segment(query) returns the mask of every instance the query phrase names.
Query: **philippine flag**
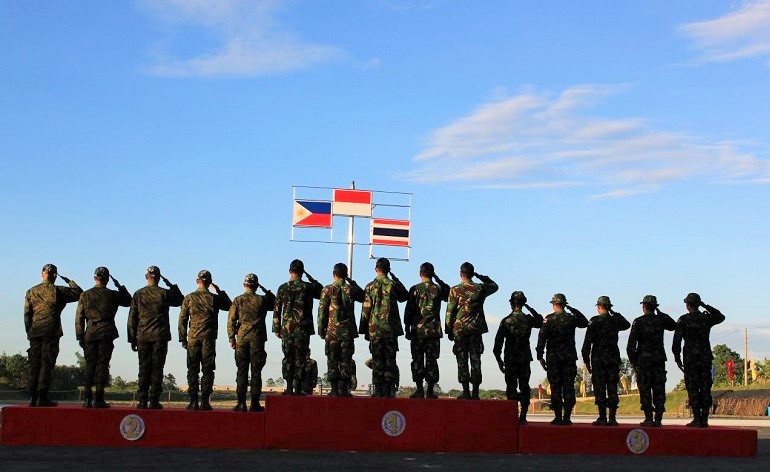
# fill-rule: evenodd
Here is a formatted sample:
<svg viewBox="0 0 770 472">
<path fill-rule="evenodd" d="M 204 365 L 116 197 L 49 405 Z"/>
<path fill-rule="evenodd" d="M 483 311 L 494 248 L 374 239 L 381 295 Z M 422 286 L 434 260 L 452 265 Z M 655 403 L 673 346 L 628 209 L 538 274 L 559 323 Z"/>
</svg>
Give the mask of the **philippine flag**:
<svg viewBox="0 0 770 472">
<path fill-rule="evenodd" d="M 355 190 L 333 189 L 333 209 L 332 214 L 337 215 L 371 217 L 372 213 L 372 192 L 364 190 Z"/>
<path fill-rule="evenodd" d="M 325 201 L 294 200 L 293 209 L 293 226 L 298 227 L 307 227 L 332 228 L 331 202 Z"/>
</svg>

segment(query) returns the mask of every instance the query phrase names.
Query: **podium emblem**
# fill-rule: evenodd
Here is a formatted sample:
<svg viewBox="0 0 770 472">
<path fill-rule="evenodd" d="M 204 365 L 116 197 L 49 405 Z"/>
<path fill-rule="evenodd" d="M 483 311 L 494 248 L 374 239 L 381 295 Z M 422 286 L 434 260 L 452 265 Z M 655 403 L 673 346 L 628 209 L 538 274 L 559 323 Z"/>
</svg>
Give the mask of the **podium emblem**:
<svg viewBox="0 0 770 472">
<path fill-rule="evenodd" d="M 123 438 L 129 441 L 135 441 L 141 438 L 145 432 L 145 424 L 142 418 L 135 414 L 130 414 L 122 418 L 119 427 L 120 433 Z"/>
<path fill-rule="evenodd" d="M 402 434 L 406 427 L 406 420 L 403 414 L 400 411 L 394 410 L 386 412 L 382 419 L 381 424 L 382 429 L 385 434 L 391 437 L 396 437 Z"/>
<path fill-rule="evenodd" d="M 628 448 L 632 453 L 637 454 L 642 454 L 646 452 L 650 444 L 650 440 L 648 434 L 642 429 L 637 428 L 630 431 L 627 436 L 626 440 L 626 444 Z"/>
</svg>

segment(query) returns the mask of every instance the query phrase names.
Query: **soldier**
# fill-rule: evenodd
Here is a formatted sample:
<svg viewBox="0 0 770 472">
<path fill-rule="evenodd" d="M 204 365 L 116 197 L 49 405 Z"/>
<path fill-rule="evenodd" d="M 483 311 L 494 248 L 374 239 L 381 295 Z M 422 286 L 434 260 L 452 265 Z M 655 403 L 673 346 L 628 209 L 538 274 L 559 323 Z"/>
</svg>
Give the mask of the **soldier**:
<svg viewBox="0 0 770 472">
<path fill-rule="evenodd" d="M 139 363 L 138 396 L 138 409 L 147 409 L 149 396 L 149 409 L 162 409 L 159 399 L 162 390 L 163 372 L 171 334 L 169 320 L 169 306 L 177 307 L 181 305 L 184 297 L 178 287 L 163 276 L 158 266 L 149 266 L 146 273 L 147 286 L 136 291 L 132 298 L 128 319 L 128 339 L 133 351 L 138 351 Z M 159 278 L 170 288 L 165 289 L 158 286 Z"/>
<path fill-rule="evenodd" d="M 210 399 L 213 389 L 215 374 L 216 341 L 218 333 L 218 312 L 230 310 L 231 300 L 225 291 L 221 290 L 212 280 L 211 273 L 207 270 L 200 270 L 196 279 L 197 289 L 185 297 L 182 304 L 179 317 L 178 330 L 179 338 L 183 348 L 187 351 L 187 369 L 188 391 L 190 400 L 187 410 L 211 410 Z M 200 388 L 201 397 L 199 405 L 199 373 L 202 369 Z M 209 292 L 209 286 L 213 287 L 216 293 Z"/>
<path fill-rule="evenodd" d="M 119 306 L 129 307 L 131 302 L 131 294 L 111 275 L 106 267 L 98 267 L 95 271 L 94 276 L 95 286 L 82 294 L 77 307 L 75 322 L 76 338 L 83 349 L 86 363 L 85 382 L 85 401 L 83 407 L 108 408 L 110 405 L 104 401 L 104 389 L 108 382 L 109 376 L 109 367 L 114 347 L 114 340 L 119 337 L 115 321 L 115 317 Z M 118 289 L 117 291 L 106 288 L 110 278 Z M 96 397 L 94 403 L 92 388 L 95 384 L 96 388 Z"/>
<path fill-rule="evenodd" d="M 712 402 L 711 390 L 712 382 L 711 372 L 713 356 L 709 338 L 711 328 L 725 320 L 725 316 L 717 309 L 703 303 L 700 296 L 696 293 L 690 293 L 684 300 L 688 313 L 680 317 L 676 326 L 673 342 L 673 353 L 677 365 L 684 373 L 685 386 L 688 392 L 689 402 L 694 417 L 693 421 L 687 424 L 688 427 L 708 427 L 708 417 Z M 681 358 L 682 346 L 684 340 L 684 365 Z M 697 307 L 703 307 L 706 311 L 700 312 Z"/>
<path fill-rule="evenodd" d="M 302 374 L 301 385 L 301 391 L 303 395 L 312 395 L 313 391 L 316 387 L 318 382 L 318 371 L 317 362 L 310 357 L 311 351 L 308 349 Z"/>
<path fill-rule="evenodd" d="M 502 320 L 496 335 L 493 351 L 500 369 L 505 375 L 507 399 L 516 401 L 518 399 L 521 405 L 519 420 L 519 424 L 527 424 L 527 414 L 531 396 L 529 383 L 531 372 L 530 364 L 532 360 L 530 345 L 531 328 L 541 328 L 543 324 L 543 317 L 527 304 L 527 299 L 523 292 L 514 290 L 509 300 L 513 312 Z M 531 314 L 526 314 L 522 311 L 522 307 L 526 307 Z M 505 349 L 504 360 L 501 356 L 505 343 Z"/>
<path fill-rule="evenodd" d="M 435 274 L 434 267 L 431 263 L 427 262 L 420 265 L 419 274 L 422 281 L 409 289 L 409 296 L 404 313 L 405 338 L 412 341 L 410 345 L 412 357 L 411 367 L 413 379 L 416 384 L 416 389 L 410 398 L 421 398 L 438 399 L 433 389 L 439 380 L 439 370 L 437 362 L 440 352 L 440 341 L 442 337 L 441 314 L 441 301 L 447 301 L 450 289 L 449 285 L 445 283 Z M 427 381 L 427 395 L 423 387 L 423 380 Z M 436 284 L 431 280 L 435 278 Z"/>
<path fill-rule="evenodd" d="M 461 283 L 451 288 L 448 299 L 445 324 L 445 330 L 450 341 L 454 341 L 453 351 L 456 356 L 458 368 L 458 378 L 463 387 L 463 392 L 457 399 L 479 399 L 479 386 L 482 381 L 481 358 L 484 348 L 481 334 L 488 332 L 488 328 L 484 314 L 483 305 L 485 298 L 495 293 L 498 289 L 498 285 L 489 277 L 476 273 L 473 265 L 465 261 L 460 268 Z M 472 281 L 473 276 L 479 278 L 482 282 L 478 284 Z M 469 388 L 469 381 L 473 386 L 472 394 Z"/>
<path fill-rule="evenodd" d="M 545 317 L 544 323 L 539 333 L 536 350 L 537 358 L 546 372 L 551 391 L 551 407 L 556 415 L 550 424 L 557 425 L 571 425 L 571 413 L 576 401 L 574 384 L 577 372 L 576 362 L 577 356 L 575 341 L 575 328 L 587 328 L 589 322 L 580 311 L 573 307 L 567 305 L 566 297 L 560 293 L 556 293 L 552 298 L 551 303 L 554 311 Z M 547 349 L 547 363 L 543 355 Z M 571 313 L 565 312 L 565 307 L 569 309 Z"/>
<path fill-rule="evenodd" d="M 359 328 L 359 333 L 365 335 L 365 339 L 370 342 L 369 346 L 373 361 L 373 382 L 374 386 L 373 397 L 395 397 L 397 385 L 396 368 L 397 338 L 403 334 L 398 309 L 398 303 L 408 300 L 408 292 L 401 282 L 390 272 L 390 261 L 386 258 L 379 258 L 376 262 L 375 268 L 376 278 L 364 288 L 365 295 Z M 388 278 L 389 273 L 393 279 Z"/>
<path fill-rule="evenodd" d="M 266 363 L 266 356 L 265 345 L 267 338 L 266 321 L 267 312 L 274 310 L 275 298 L 272 292 L 261 286 L 255 274 L 250 273 L 245 276 L 243 284 L 245 292 L 234 299 L 229 311 L 228 320 L 228 334 L 230 345 L 235 351 L 235 357 L 237 369 L 237 403 L 233 411 L 246 411 L 246 394 L 249 376 L 249 367 L 251 367 L 251 403 L 248 411 L 265 411 L 260 402 L 262 383 L 261 373 Z M 265 293 L 264 297 L 256 293 L 257 288 L 261 288 Z"/>
<path fill-rule="evenodd" d="M 640 395 L 641 410 L 645 413 L 645 420 L 639 425 L 649 427 L 661 427 L 666 397 L 665 388 L 666 376 L 665 363 L 667 359 L 664 347 L 664 330 L 673 331 L 676 327 L 676 322 L 668 315 L 659 310 L 656 297 L 652 295 L 646 295 L 641 303 L 644 314 L 633 321 L 627 347 L 627 354 L 630 362 L 637 374 L 637 383 Z"/>
<path fill-rule="evenodd" d="M 282 348 L 284 356 L 282 363 L 282 373 L 287 385 L 284 395 L 304 395 L 302 388 L 302 377 L 305 366 L 305 361 L 308 356 L 310 336 L 315 333 L 313 323 L 313 299 L 319 299 L 323 286 L 312 277 L 304 271 L 304 265 L 301 260 L 295 259 L 290 264 L 289 268 L 290 280 L 279 287 L 276 298 L 272 326 L 273 333 L 282 340 Z M 307 275 L 309 283 L 301 280 L 303 273 Z"/>
<path fill-rule="evenodd" d="M 599 417 L 592 424 L 598 426 L 617 426 L 616 413 L 619 402 L 618 393 L 618 385 L 620 378 L 620 355 L 618 345 L 618 333 L 629 328 L 630 324 L 621 314 L 612 310 L 612 304 L 608 296 L 599 296 L 596 306 L 599 315 L 592 317 L 589 322 L 581 352 L 583 360 L 591 376 L 595 397 L 595 402 L 599 411 Z M 606 415 L 609 407 L 609 417 Z"/>
<path fill-rule="evenodd" d="M 322 292 L 318 308 L 318 333 L 321 338 L 325 339 L 328 368 L 328 378 L 331 387 L 329 396 L 350 397 L 350 382 L 352 374 L 351 366 L 354 349 L 354 340 L 358 335 L 354 311 L 354 302 L 364 302 L 364 292 L 354 281 L 348 278 L 348 267 L 342 263 L 337 263 L 333 269 L 333 283 L 325 287 Z"/>
<path fill-rule="evenodd" d="M 52 264 L 46 264 L 42 269 L 41 274 L 42 282 L 28 290 L 25 295 L 24 314 L 25 331 L 30 344 L 28 352 L 30 392 L 30 406 L 51 407 L 58 406 L 57 402 L 51 401 L 48 396 L 51 381 L 51 377 L 59 351 L 59 340 L 63 335 L 61 320 L 61 314 L 67 303 L 78 301 L 83 290 L 73 281 L 64 276 L 60 276 L 70 287 L 55 286 L 55 282 L 58 275 L 57 267 Z"/>
</svg>

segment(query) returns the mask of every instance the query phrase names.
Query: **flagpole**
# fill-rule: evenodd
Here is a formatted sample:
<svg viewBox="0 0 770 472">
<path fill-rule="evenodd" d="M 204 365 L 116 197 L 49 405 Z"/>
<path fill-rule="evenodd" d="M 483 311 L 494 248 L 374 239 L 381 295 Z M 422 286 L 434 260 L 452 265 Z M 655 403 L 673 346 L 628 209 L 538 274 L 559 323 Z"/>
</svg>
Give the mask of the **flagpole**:
<svg viewBox="0 0 770 472">
<path fill-rule="evenodd" d="M 349 216 L 348 241 L 348 252 L 347 256 L 348 274 L 351 279 L 353 278 L 353 257 L 354 235 L 354 216 Z M 355 189 L 355 181 L 351 181 L 350 190 Z"/>
</svg>

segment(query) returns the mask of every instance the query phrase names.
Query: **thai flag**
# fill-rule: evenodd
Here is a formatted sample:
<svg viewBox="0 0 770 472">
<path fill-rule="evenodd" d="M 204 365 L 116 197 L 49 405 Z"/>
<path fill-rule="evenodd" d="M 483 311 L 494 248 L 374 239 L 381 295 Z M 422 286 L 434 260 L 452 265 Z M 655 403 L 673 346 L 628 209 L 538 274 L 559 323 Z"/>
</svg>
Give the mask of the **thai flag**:
<svg viewBox="0 0 770 472">
<path fill-rule="evenodd" d="M 325 201 L 294 200 L 293 209 L 293 226 L 298 227 L 307 227 L 332 228 L 331 202 Z"/>
<path fill-rule="evenodd" d="M 332 214 L 337 215 L 371 217 L 372 211 L 372 192 L 364 190 L 355 190 L 333 189 L 333 201 Z"/>
<path fill-rule="evenodd" d="M 401 246 L 410 247 L 410 230 L 411 224 L 409 220 L 404 220 L 382 219 L 372 218 L 371 244 L 376 245 Z"/>
</svg>

